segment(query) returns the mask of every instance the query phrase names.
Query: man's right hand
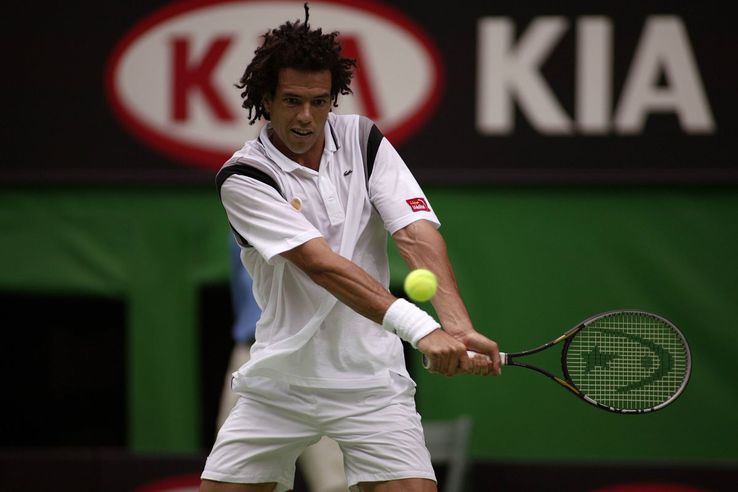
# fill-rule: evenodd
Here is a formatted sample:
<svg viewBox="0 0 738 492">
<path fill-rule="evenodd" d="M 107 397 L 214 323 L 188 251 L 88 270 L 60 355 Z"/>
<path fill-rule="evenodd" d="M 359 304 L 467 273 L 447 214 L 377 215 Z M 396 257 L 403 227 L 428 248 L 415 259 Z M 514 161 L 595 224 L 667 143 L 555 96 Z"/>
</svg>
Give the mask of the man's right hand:
<svg viewBox="0 0 738 492">
<path fill-rule="evenodd" d="M 428 368 L 430 372 L 443 374 L 447 376 L 453 376 L 459 374 L 473 374 L 480 375 L 499 374 L 499 364 L 495 365 L 492 357 L 469 357 L 467 353 L 468 348 L 461 342 L 439 328 L 418 341 L 416 348 L 426 356 L 428 363 Z"/>
</svg>

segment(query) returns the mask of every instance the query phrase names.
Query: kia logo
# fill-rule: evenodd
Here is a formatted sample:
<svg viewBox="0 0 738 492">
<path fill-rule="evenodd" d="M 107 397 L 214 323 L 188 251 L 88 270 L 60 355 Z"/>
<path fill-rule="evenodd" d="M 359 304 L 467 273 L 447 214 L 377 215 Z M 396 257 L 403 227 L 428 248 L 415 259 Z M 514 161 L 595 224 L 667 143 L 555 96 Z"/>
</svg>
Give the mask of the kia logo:
<svg viewBox="0 0 738 492">
<path fill-rule="evenodd" d="M 106 75 L 106 89 L 110 105 L 120 121 L 139 140 L 179 162 L 216 170 L 243 142 L 256 136 L 260 125 L 248 125 L 246 110 L 242 110 L 239 90 L 234 87 L 266 31 L 287 21 L 301 20 L 304 16 L 303 1 L 215 0 L 193 0 L 173 4 L 159 10 L 142 20 L 123 36 L 110 57 Z M 361 0 L 324 0 L 310 2 L 310 24 L 327 32 L 340 31 L 345 56 L 356 58 L 359 64 L 352 85 L 354 95 L 339 97 L 338 113 L 360 113 L 372 118 L 395 145 L 416 133 L 435 110 L 443 87 L 443 72 L 440 56 L 429 38 L 418 25 L 401 13 L 385 5 Z"/>
</svg>

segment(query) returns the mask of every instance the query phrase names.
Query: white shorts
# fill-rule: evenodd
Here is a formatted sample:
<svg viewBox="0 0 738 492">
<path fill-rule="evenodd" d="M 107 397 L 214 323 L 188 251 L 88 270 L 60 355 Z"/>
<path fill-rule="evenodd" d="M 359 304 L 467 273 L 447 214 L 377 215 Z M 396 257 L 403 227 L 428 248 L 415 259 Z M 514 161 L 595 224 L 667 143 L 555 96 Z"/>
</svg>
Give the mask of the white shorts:
<svg viewBox="0 0 738 492">
<path fill-rule="evenodd" d="M 200 478 L 233 483 L 277 483 L 276 492 L 293 489 L 296 459 L 304 449 L 326 435 L 338 443 L 344 455 L 344 467 L 349 485 L 355 490 L 358 483 L 413 478 L 436 480 L 424 439 L 420 416 L 414 407 L 415 383 L 407 377 L 393 373 L 388 386 L 383 388 L 338 390 L 301 387 L 266 378 L 251 378 L 248 390 L 244 392 L 220 430 Z"/>
</svg>

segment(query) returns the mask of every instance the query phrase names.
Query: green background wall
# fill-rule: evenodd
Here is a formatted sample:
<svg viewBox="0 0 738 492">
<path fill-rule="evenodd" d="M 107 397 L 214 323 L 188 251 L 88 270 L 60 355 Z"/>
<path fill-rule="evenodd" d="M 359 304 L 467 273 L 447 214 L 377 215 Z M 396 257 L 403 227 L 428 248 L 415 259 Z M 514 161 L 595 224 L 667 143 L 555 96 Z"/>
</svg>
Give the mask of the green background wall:
<svg viewBox="0 0 738 492">
<path fill-rule="evenodd" d="M 518 351 L 550 339 L 592 313 L 619 307 L 648 309 L 668 317 L 684 330 L 693 350 L 693 376 L 685 393 L 673 406 L 649 416 L 615 416 L 589 407 L 541 376 L 511 367 L 499 378 L 458 377 L 450 379 L 422 371 L 414 357 L 420 410 L 427 420 L 469 414 L 476 419 L 471 451 L 474 458 L 597 460 L 641 460 L 738 463 L 738 425 L 733 412 L 738 406 L 735 360 L 738 356 L 738 254 L 738 195 L 734 189 L 582 188 L 429 188 L 428 193 L 439 216 L 464 297 L 478 329 L 498 341 L 503 350 Z M 74 293 L 125 299 L 128 307 L 129 367 L 129 447 L 135 451 L 193 451 L 197 449 L 200 389 L 198 385 L 197 292 L 200 285 L 228 279 L 227 226 L 215 191 L 208 189 L 78 189 L 4 190 L 0 196 L 0 290 L 31 293 Z M 407 271 L 392 246 L 393 283 L 398 286 Z M 542 362 L 556 364 L 555 357 L 542 355 Z M 4 320 L 2 329 L 15 329 Z"/>
</svg>

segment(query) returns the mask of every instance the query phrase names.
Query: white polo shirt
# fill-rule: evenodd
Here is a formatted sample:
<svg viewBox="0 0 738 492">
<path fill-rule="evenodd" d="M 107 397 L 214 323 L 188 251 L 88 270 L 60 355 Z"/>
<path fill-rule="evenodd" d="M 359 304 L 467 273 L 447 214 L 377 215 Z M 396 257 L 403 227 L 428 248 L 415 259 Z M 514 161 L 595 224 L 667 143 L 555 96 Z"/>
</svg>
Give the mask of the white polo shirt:
<svg viewBox="0 0 738 492">
<path fill-rule="evenodd" d="M 250 360 L 234 374 L 234 389 L 238 390 L 250 376 L 265 376 L 301 386 L 332 388 L 372 387 L 385 384 L 391 371 L 407 375 L 400 338 L 343 304 L 280 254 L 314 238 L 323 237 L 334 251 L 351 260 L 388 288 L 389 282 L 387 236 L 415 221 L 425 219 L 440 227 L 439 222 L 418 184 L 395 149 L 375 128 L 367 152 L 367 136 L 374 123 L 358 115 L 340 116 L 330 113 L 325 128 L 325 145 L 318 172 L 287 159 L 269 140 L 270 127 L 266 124 L 257 140 L 248 141 L 223 167 L 248 165 L 273 179 L 280 191 L 258 179 L 237 173 L 227 177 L 219 190 L 231 227 L 249 245 L 242 248 L 242 262 L 252 277 L 255 298 L 262 311 Z M 370 178 L 367 183 L 364 161 L 368 151 L 368 161 L 375 155 Z"/>
</svg>

